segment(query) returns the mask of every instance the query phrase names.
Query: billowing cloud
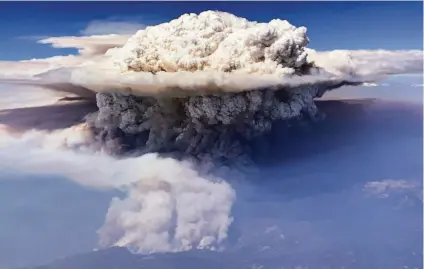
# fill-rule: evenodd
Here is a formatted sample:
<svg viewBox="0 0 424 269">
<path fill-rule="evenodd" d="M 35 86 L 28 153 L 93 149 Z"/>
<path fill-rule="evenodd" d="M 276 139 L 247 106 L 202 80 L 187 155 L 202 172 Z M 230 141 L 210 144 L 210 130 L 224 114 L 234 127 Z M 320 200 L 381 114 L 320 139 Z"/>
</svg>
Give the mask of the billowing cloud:
<svg viewBox="0 0 424 269">
<path fill-rule="evenodd" d="M 232 221 L 231 210 L 236 195 L 230 185 L 221 179 L 199 173 L 191 163 L 168 158 L 162 158 L 155 154 L 149 154 L 138 157 L 118 160 L 101 153 L 94 154 L 87 150 L 76 152 L 69 149 L 81 146 L 86 139 L 85 127 L 81 126 L 48 133 L 36 131 L 13 135 L 4 131 L 0 137 L 0 170 L 4 173 L 16 171 L 24 171 L 32 174 L 61 176 L 91 188 L 121 190 L 124 194 L 123 198 L 116 198 L 112 201 L 103 226 L 99 231 L 101 245 L 105 247 L 112 246 L 126 246 L 138 253 L 148 253 L 158 251 L 179 251 L 200 248 L 218 249 L 227 237 L 228 229 Z M 26 158 L 21 158 L 24 151 Z"/>
<path fill-rule="evenodd" d="M 158 159 L 153 155 L 144 155 L 138 167 L 142 173 L 141 178 L 127 189 L 127 196 L 123 199 L 116 198 L 112 202 L 106 217 L 106 221 L 103 227 L 99 230 L 100 236 L 100 244 L 106 246 L 125 246 L 137 253 L 144 253 L 188 250 L 197 248 L 204 249 L 217 249 L 226 239 L 229 227 L 232 221 L 230 214 L 232 204 L 236 195 L 228 184 L 220 179 L 201 176 L 187 164 L 179 162 L 173 159 Z"/>
</svg>

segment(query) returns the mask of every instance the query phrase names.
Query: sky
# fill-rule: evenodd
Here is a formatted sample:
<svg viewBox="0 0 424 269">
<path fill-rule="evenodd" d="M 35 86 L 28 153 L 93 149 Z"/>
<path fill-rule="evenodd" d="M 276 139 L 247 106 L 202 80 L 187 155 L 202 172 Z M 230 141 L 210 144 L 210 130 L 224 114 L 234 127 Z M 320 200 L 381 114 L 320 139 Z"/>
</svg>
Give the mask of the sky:
<svg viewBox="0 0 424 269">
<path fill-rule="evenodd" d="M 72 49 L 54 49 L 46 45 L 35 43 L 39 39 L 52 36 L 77 35 L 100 33 L 108 33 L 112 29 L 129 30 L 168 21 L 185 13 L 193 12 L 197 13 L 207 10 L 226 11 L 251 20 L 267 22 L 275 18 L 286 19 L 296 26 L 306 26 L 308 30 L 308 35 L 311 41 L 309 47 L 318 50 L 351 49 L 386 49 L 390 50 L 409 49 L 422 49 L 423 43 L 422 21 L 423 17 L 422 2 L 25 2 L 0 2 L 0 60 L 22 60 L 36 58 L 44 58 L 60 54 L 65 55 L 77 52 Z"/>
</svg>

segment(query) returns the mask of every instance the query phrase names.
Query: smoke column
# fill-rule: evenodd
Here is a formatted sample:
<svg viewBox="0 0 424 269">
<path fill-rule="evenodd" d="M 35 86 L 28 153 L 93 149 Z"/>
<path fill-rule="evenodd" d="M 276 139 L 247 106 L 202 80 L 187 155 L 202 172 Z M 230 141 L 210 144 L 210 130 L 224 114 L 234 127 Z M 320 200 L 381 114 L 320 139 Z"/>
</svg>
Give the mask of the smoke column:
<svg viewBox="0 0 424 269">
<path fill-rule="evenodd" d="M 234 160 L 240 158 L 247 161 L 250 148 L 247 143 L 253 138 L 262 135 L 270 131 L 274 122 L 288 120 L 305 116 L 312 119 L 316 118 L 317 112 L 313 99 L 341 81 L 328 81 L 312 85 L 305 83 L 301 86 L 284 85 L 278 81 L 285 77 L 298 77 L 324 71 L 314 67 L 312 63 L 308 62 L 305 47 L 309 41 L 304 27 L 297 28 L 286 21 L 274 20 L 268 23 L 251 22 L 228 13 L 207 11 L 199 14 L 186 14 L 170 22 L 147 28 L 138 32 L 128 40 L 122 48 L 112 49 L 107 54 L 120 71 L 129 74 L 151 72 L 157 81 L 166 80 L 162 84 L 156 83 L 156 89 L 148 96 L 141 96 L 142 87 L 130 88 L 125 92 L 104 92 L 98 88 L 96 98 L 99 111 L 96 115 L 89 118 L 89 123 L 97 134 L 98 138 L 110 152 L 120 153 L 133 149 L 143 152 L 177 152 L 203 159 L 218 161 Z M 191 81 L 183 82 L 175 80 L 173 88 L 168 74 L 181 74 Z M 202 82 L 206 74 L 215 75 L 212 83 Z M 217 72 L 225 76 L 220 78 L 216 76 Z M 259 76 L 268 78 L 260 81 Z"/>
</svg>

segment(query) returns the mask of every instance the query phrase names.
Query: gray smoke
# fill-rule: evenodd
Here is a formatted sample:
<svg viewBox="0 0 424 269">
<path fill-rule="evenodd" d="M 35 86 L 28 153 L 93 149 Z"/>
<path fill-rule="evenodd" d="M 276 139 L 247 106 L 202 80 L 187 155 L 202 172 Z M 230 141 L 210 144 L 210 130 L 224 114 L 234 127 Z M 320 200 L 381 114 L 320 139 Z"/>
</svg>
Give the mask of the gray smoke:
<svg viewBox="0 0 424 269">
<path fill-rule="evenodd" d="M 302 118 L 313 120 L 319 116 L 317 108 L 314 102 L 314 97 L 320 97 L 328 89 L 339 85 L 318 84 L 313 86 L 281 89 L 270 88 L 234 93 L 229 92 L 218 94 L 176 97 L 172 96 L 152 97 L 142 97 L 117 93 L 97 93 L 96 98 L 99 112 L 87 118 L 89 124 L 93 129 L 98 139 L 109 152 L 116 153 L 136 152 L 140 154 L 148 152 L 173 153 L 214 161 L 250 160 L 251 149 L 248 142 L 270 132 L 274 124 Z"/>
</svg>

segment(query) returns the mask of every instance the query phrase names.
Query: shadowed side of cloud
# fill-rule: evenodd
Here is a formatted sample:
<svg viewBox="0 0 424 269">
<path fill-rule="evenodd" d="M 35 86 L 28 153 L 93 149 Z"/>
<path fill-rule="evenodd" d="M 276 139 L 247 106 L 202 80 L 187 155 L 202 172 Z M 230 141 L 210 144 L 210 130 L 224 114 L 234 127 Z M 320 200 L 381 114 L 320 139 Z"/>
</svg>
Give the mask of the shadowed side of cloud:
<svg viewBox="0 0 424 269">
<path fill-rule="evenodd" d="M 60 103 L 52 105 L 47 105 L 36 107 L 19 108 L 0 110 L 0 124 L 6 125 L 16 131 L 37 130 L 51 131 L 59 129 L 68 128 L 77 124 L 83 123 L 85 120 L 84 118 L 89 114 L 97 111 L 96 105 L 90 102 L 78 101 L 76 102 L 64 103 Z"/>
</svg>

